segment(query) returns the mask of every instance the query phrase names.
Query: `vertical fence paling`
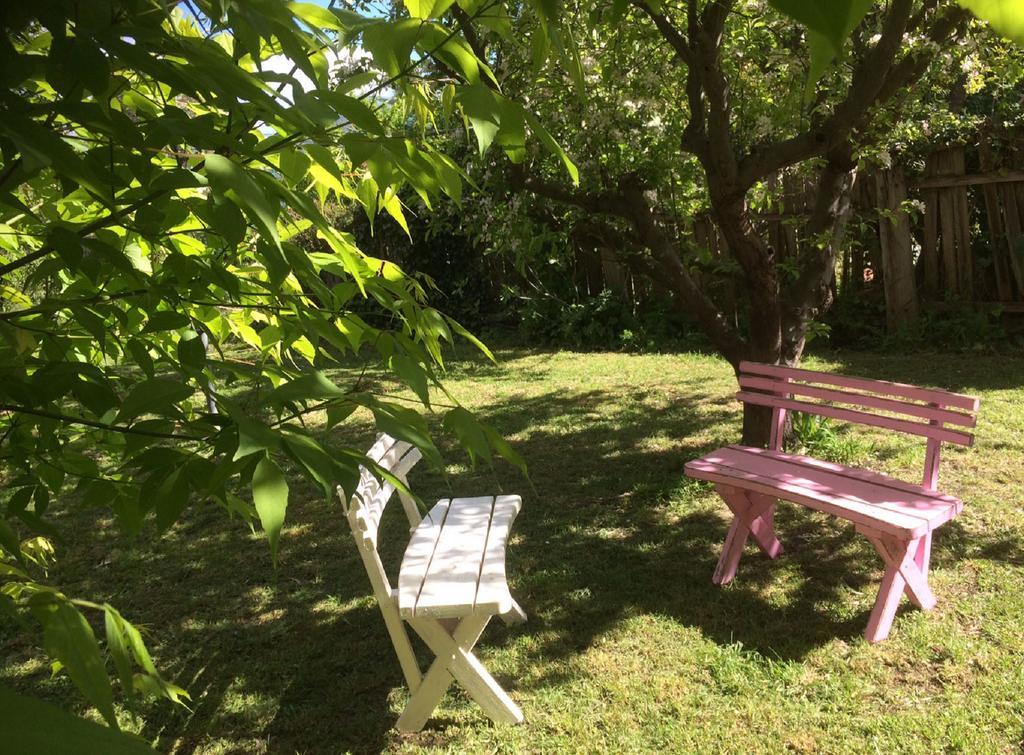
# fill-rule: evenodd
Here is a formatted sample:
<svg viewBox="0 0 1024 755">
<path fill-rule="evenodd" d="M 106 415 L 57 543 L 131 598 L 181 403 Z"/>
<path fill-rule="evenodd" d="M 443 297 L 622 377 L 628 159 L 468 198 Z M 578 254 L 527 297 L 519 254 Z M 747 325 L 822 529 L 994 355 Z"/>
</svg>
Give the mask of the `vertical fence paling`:
<svg viewBox="0 0 1024 755">
<path fill-rule="evenodd" d="M 907 187 L 902 168 L 889 169 L 875 173 L 876 201 L 879 211 L 879 236 L 882 255 L 883 279 L 887 326 L 890 331 L 895 331 L 913 321 L 918 316 L 918 307 L 910 221 L 904 205 L 907 199 Z"/>
<path fill-rule="evenodd" d="M 1024 303 L 1024 171 L 1001 169 L 986 133 L 981 133 L 978 145 L 979 173 L 967 173 L 967 148 L 959 144 L 938 149 L 926 157 L 924 176 L 908 184 L 902 168 L 873 171 L 874 180 L 858 181 L 854 203 L 859 213 L 872 220 L 858 244 L 847 243 L 839 262 L 843 296 L 863 296 L 868 266 L 881 278 L 889 330 L 895 330 L 915 319 L 923 302 L 958 301 L 967 304 Z M 807 217 L 814 198 L 814 183 L 796 174 L 784 173 L 768 181 L 768 187 L 779 199 L 765 212 L 753 217 L 780 264 L 811 252 L 799 221 Z M 592 296 L 606 287 L 635 305 L 658 289 L 635 279 L 614 250 L 597 244 L 590 248 L 577 250 L 577 278 Z M 688 219 L 682 232 L 685 240 L 708 251 L 711 260 L 727 258 L 730 252 L 710 216 L 705 214 Z M 724 310 L 736 314 L 735 282 L 715 283 L 715 294 Z M 906 199 L 920 199 L 924 212 L 911 215 L 903 211 Z M 988 247 L 992 260 L 980 263 L 977 253 Z M 1002 155 L 1012 165 L 1017 153 Z M 712 281 L 698 273 L 697 278 L 709 286 Z M 921 250 L 915 264 L 915 245 Z"/>
</svg>

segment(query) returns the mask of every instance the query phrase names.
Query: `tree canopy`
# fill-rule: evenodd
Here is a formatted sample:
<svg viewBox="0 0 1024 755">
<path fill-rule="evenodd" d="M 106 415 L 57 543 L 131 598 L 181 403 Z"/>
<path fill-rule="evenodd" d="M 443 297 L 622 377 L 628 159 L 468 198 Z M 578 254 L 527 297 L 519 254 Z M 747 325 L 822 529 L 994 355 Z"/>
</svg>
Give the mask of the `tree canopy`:
<svg viewBox="0 0 1024 755">
<path fill-rule="evenodd" d="M 118 705 L 149 695 L 182 702 L 188 695 L 159 672 L 137 627 L 101 596 L 68 596 L 47 576 L 62 538 L 88 536 L 61 530 L 60 512 L 85 506 L 131 534 L 167 531 L 193 506 L 212 504 L 264 532 L 276 561 L 292 475 L 302 475 L 332 497 L 336 485 L 352 490 L 364 450 L 329 441 L 329 433 L 361 408 L 371 412 L 379 429 L 417 445 L 436 466 L 442 462 L 425 415 L 435 411 L 472 460 L 524 462 L 508 444 L 449 397 L 440 405 L 446 349 L 458 338 L 490 354 L 462 325 L 430 304 L 430 283 L 364 251 L 329 219 L 339 203 L 409 232 L 407 196 L 429 209 L 479 186 L 445 148 L 454 133 L 472 142 L 473 161 L 500 150 L 518 185 L 625 224 L 637 261 L 672 286 L 729 357 L 798 358 L 809 324 L 823 305 L 820 287 L 857 149 L 871 143 L 868 117 L 923 77 L 937 50 L 963 33 L 970 18 L 952 3 L 772 0 L 773 12 L 762 2 L 691 1 L 681 8 L 649 0 L 580 4 L 405 0 L 404 5 L 339 7 L 271 0 L 42 0 L 0 5 L 0 78 L 0 481 L 0 607 L 35 637 L 111 727 L 118 727 Z M 749 338 L 729 324 L 693 278 L 649 197 L 685 175 L 702 182 L 708 196 L 672 195 L 672 213 L 709 200 L 734 247 L 760 318 Z M 770 171 L 808 161 L 822 174 L 822 205 L 811 224 L 823 234 L 822 251 L 784 281 L 744 215 Z M 336 385 L 329 368 L 355 360 L 387 370 L 418 398 L 411 402 L 377 393 L 369 382 Z M 1009 0 L 962 0 L 1010 38 L 1023 40 L 1022 15 Z M 779 290 L 801 291 L 794 306 L 780 304 Z M 586 158 L 582 183 L 574 155 Z"/>
<path fill-rule="evenodd" d="M 436 118 L 465 119 L 483 151 L 495 140 L 510 152 L 535 139 L 571 164 L 532 112 L 480 87 L 493 75 L 452 24 L 438 21 L 451 3 L 410 3 L 406 14 L 378 17 L 349 10 L 270 0 L 173 2 L 70 0 L 2 6 L 0 165 L 0 440 L 5 498 L 0 520 L 0 607 L 41 637 L 45 650 L 111 726 L 117 726 L 115 689 L 128 704 L 139 694 L 182 700 L 188 694 L 160 675 L 137 628 L 103 598 L 67 595 L 45 577 L 61 538 L 83 535 L 63 532 L 54 517 L 67 505 L 91 507 L 130 534 L 171 528 L 188 507 L 212 503 L 265 533 L 274 559 L 287 512 L 290 475 L 303 475 L 332 497 L 336 485 L 352 490 L 364 450 L 329 442 L 327 433 L 361 408 L 371 411 L 379 429 L 417 445 L 434 465 L 442 462 L 423 413 L 432 409 L 447 346 L 457 337 L 488 353 L 459 323 L 429 305 L 426 284 L 387 260 L 366 255 L 325 217 L 326 205 L 345 201 L 406 226 L 400 191 L 408 187 L 428 205 L 440 195 L 459 202 L 466 177 L 462 168 L 423 137 Z M 449 399 L 441 423 L 475 460 L 523 462 L 496 433 Z M 332 365 L 353 358 L 388 370 L 418 398 L 413 404 L 376 394 L 370 384 L 335 385 L 324 372 Z M 504 6 L 493 2 L 466 5 L 469 17 L 503 34 Z M 406 115 L 398 128 L 378 115 L 383 107 L 403 107 Z M 304 232 L 314 233 L 323 246 L 312 253 L 294 242 Z M 561 23 L 552 16 L 542 32 L 557 43 Z M 314 432 L 303 420 L 314 411 L 327 417 Z M 92 628 L 102 617 L 105 652 Z"/>
</svg>

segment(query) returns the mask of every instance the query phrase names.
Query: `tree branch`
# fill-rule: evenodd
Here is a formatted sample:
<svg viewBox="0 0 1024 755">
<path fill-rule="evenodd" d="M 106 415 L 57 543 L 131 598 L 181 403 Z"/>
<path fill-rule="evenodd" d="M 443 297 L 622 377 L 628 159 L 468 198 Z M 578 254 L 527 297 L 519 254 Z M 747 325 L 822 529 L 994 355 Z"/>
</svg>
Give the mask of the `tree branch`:
<svg viewBox="0 0 1024 755">
<path fill-rule="evenodd" d="M 451 7 L 451 11 L 461 30 L 466 41 L 478 59 L 483 60 L 487 49 L 472 24 L 472 18 L 459 4 L 455 3 Z"/>
<path fill-rule="evenodd" d="M 113 432 L 166 439 L 191 440 L 199 441 L 208 440 L 209 436 L 190 435 L 143 430 L 127 425 L 108 424 L 83 418 L 16 405 L 6 404 L 0 404 L 0 411 L 8 411 L 14 413 L 41 417 L 60 421 L 67 424 L 77 424 Z"/>
<path fill-rule="evenodd" d="M 675 51 L 678 58 L 688 66 L 692 66 L 694 62 L 693 54 L 686 38 L 672 23 L 665 15 L 654 10 L 646 0 L 634 0 L 634 5 L 651 19 L 663 37 Z"/>
<path fill-rule="evenodd" d="M 823 154 L 846 139 L 863 121 L 872 106 L 878 103 L 886 80 L 893 65 L 911 18 L 914 0 L 894 0 L 884 20 L 880 39 L 860 61 L 846 96 L 834 109 L 832 113 L 806 131 L 784 140 L 756 146 L 739 163 L 738 183 L 746 191 L 758 181 L 789 165 Z"/>
<path fill-rule="evenodd" d="M 695 317 L 723 355 L 733 364 L 738 364 L 745 354 L 747 344 L 727 318 L 701 289 L 683 262 L 677 248 L 658 222 L 645 196 L 643 187 L 635 177 L 627 177 L 622 180 L 618 191 L 596 193 L 574 190 L 526 175 L 521 166 L 515 166 L 512 184 L 543 197 L 575 206 L 590 212 L 616 216 L 629 222 L 634 231 L 638 244 L 650 251 L 651 257 L 636 255 L 630 256 L 629 263 L 641 268 L 644 274 L 669 287 L 689 314 Z"/>
</svg>

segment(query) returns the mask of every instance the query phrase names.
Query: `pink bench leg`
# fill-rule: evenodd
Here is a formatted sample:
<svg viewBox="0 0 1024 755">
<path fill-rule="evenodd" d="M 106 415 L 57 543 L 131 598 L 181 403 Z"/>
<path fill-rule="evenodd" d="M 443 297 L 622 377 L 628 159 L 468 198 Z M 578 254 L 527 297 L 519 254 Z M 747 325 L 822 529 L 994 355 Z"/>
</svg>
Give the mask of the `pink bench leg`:
<svg viewBox="0 0 1024 755">
<path fill-rule="evenodd" d="M 760 548 L 769 558 L 774 559 L 780 555 L 783 549 L 774 531 L 774 515 L 776 499 L 758 493 L 747 493 L 748 497 L 757 504 L 766 506 L 762 513 L 751 521 L 750 530 Z"/>
<path fill-rule="evenodd" d="M 865 636 L 869 642 L 880 642 L 888 636 L 900 599 L 905 591 L 912 603 L 926 611 L 934 607 L 936 600 L 927 582 L 927 568 L 930 555 L 930 533 L 923 537 L 907 541 L 902 541 L 866 528 L 857 527 L 859 531 L 866 535 L 886 564 L 886 568 L 875 605 L 870 616 Z"/>
<path fill-rule="evenodd" d="M 752 534 L 759 547 L 771 558 L 775 558 L 782 552 L 782 547 L 775 535 L 773 523 L 773 513 L 776 500 L 766 495 L 749 493 L 724 485 L 716 485 L 716 490 L 734 514 L 719 561 L 716 567 L 712 580 L 716 584 L 726 584 L 734 578 L 748 536 Z"/>
</svg>

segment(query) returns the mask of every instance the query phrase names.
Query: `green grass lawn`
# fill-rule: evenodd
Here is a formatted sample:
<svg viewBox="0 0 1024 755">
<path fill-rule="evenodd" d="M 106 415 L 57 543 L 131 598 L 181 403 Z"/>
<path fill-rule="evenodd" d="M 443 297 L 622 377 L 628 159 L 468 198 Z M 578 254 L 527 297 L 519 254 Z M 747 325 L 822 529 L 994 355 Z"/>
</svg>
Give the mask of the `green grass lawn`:
<svg viewBox="0 0 1024 755">
<path fill-rule="evenodd" d="M 455 362 L 446 381 L 452 393 L 511 440 L 531 465 L 529 483 L 510 468 L 470 470 L 450 446 L 447 478 L 420 465 L 411 482 L 424 499 L 499 491 L 523 493 L 524 508 L 513 529 L 508 566 L 510 585 L 531 620 L 513 628 L 494 622 L 482 639 L 477 653 L 523 708 L 527 721 L 519 727 L 494 727 L 461 692 L 450 692 L 422 734 L 401 736 L 391 728 L 408 695 L 339 506 L 295 479 L 279 569 L 274 573 L 266 543 L 213 506 L 197 507 L 165 537 L 128 542 L 92 512 L 75 514 L 69 525 L 91 528 L 96 538 L 61 554 L 59 581 L 75 594 L 112 601 L 129 619 L 152 628 L 157 662 L 193 695 L 192 711 L 154 704 L 135 725 L 162 750 L 215 753 L 387 751 L 623 751 L 1020 752 L 1024 742 L 1024 356 L 958 355 L 889 356 L 847 353 L 808 360 L 810 366 L 969 392 L 983 397 L 974 448 L 945 447 L 940 488 L 965 500 L 965 513 L 939 531 L 934 544 L 932 583 L 940 604 L 928 614 L 903 605 L 888 641 L 871 647 L 861 638 L 881 574 L 881 560 L 851 526 L 785 503 L 776 516 L 785 555 L 771 563 L 749 546 L 735 583 L 719 589 L 710 580 L 729 520 L 711 488 L 684 478 L 685 461 L 739 437 L 740 415 L 731 368 L 717 358 L 693 354 L 634 355 L 505 349 L 497 367 L 480 361 Z M 925 450 L 918 438 L 855 430 L 858 441 L 837 444 L 864 466 L 918 480 Z M 51 699 L 78 700 L 66 679 L 54 679 L 34 651 L 0 627 L 0 681 Z M 400 506 L 389 507 L 382 536 L 393 567 L 407 538 Z M 358 441 L 369 444 L 373 431 L 364 417 Z"/>
</svg>

